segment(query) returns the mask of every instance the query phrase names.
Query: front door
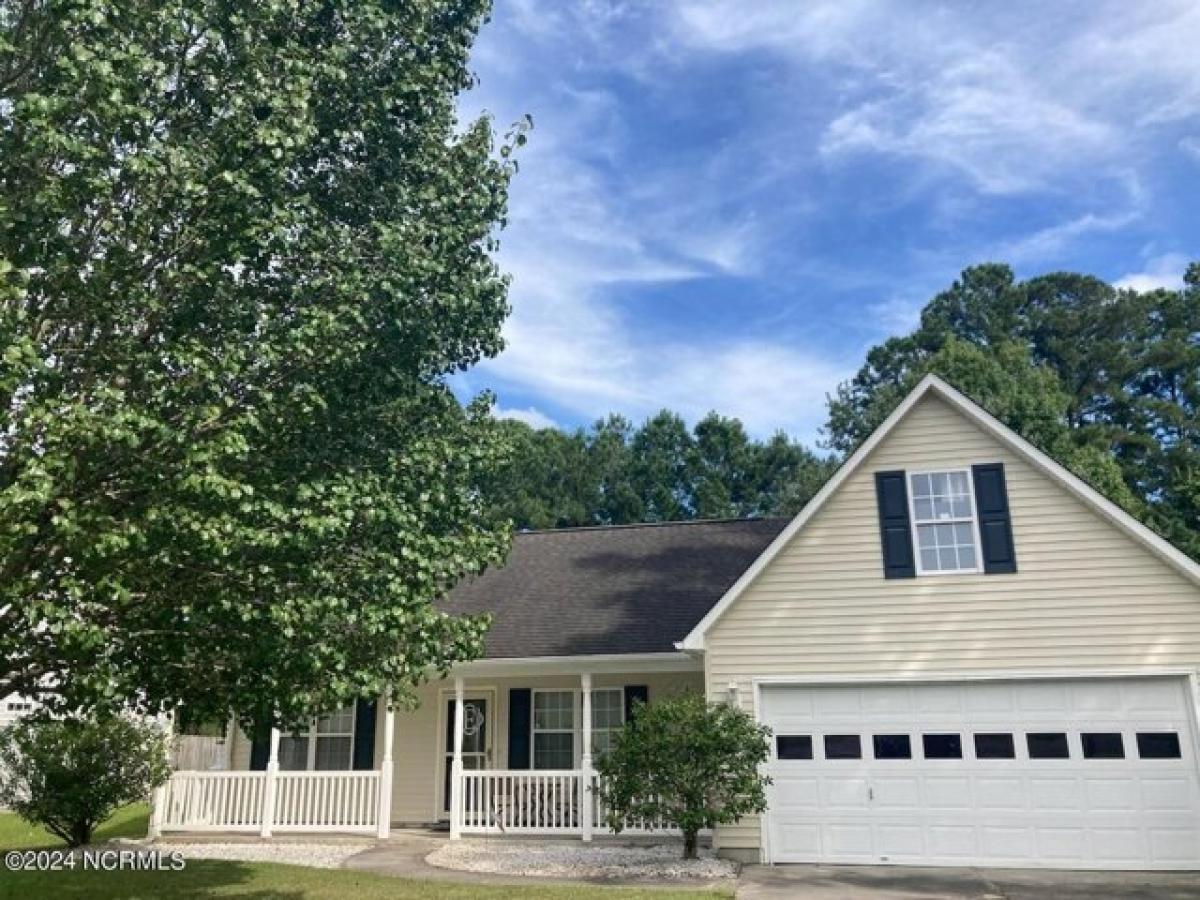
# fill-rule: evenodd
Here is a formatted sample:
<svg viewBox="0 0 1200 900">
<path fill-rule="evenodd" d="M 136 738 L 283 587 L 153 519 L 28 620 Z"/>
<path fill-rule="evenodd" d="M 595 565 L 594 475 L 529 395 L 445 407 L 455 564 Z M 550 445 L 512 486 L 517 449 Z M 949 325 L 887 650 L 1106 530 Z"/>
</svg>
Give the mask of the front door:
<svg viewBox="0 0 1200 900">
<path fill-rule="evenodd" d="M 487 699 L 481 698 L 469 698 L 464 700 L 464 730 L 462 746 L 462 760 L 464 770 L 486 769 L 489 759 L 489 728 Z M 450 791 L 454 745 L 455 701 L 450 699 L 447 705 L 445 741 L 444 746 L 444 772 L 443 811 L 448 813 L 450 806 Z"/>
</svg>

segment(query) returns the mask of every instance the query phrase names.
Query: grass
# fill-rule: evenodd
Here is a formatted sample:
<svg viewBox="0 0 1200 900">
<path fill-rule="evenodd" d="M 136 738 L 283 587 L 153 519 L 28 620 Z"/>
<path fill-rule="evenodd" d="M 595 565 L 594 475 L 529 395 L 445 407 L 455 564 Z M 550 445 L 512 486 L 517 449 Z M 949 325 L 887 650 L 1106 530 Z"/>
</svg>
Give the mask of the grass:
<svg viewBox="0 0 1200 900">
<path fill-rule="evenodd" d="M 87 900 L 153 900 L 157 898 L 250 898 L 257 900 L 337 900 L 348 897 L 358 900 L 534 900 L 711 900 L 732 895 L 699 891 L 578 886 L 497 886 L 408 880 L 350 870 L 327 870 L 276 864 L 205 860 L 190 860 L 181 872 L 99 872 L 5 873 L 0 880 L 0 900 L 28 900 L 45 897 Z"/>
<path fill-rule="evenodd" d="M 60 848 L 66 846 L 61 839 L 40 827 L 31 825 L 12 813 L 0 811 L 0 850 L 46 848 Z M 149 808 L 147 804 L 133 804 L 119 810 L 95 831 L 93 841 L 99 843 L 117 838 L 144 838 L 148 832 Z"/>
<path fill-rule="evenodd" d="M 188 860 L 184 871 L 86 872 L 80 869 L 52 872 L 12 872 L 0 869 L 0 900 L 35 900 L 53 897 L 68 900 L 154 900 L 158 898 L 249 898 L 253 900 L 338 900 L 349 896 L 357 900 L 549 900 L 709 900 L 732 897 L 732 891 L 711 892 L 692 890 L 539 885 L 533 882 L 516 887 L 410 880 L 351 870 L 329 870 L 269 863 L 209 860 Z M 0 813 L 0 850 L 62 847 L 63 843 L 40 828 L 31 827 L 13 813 Z M 122 809 L 96 831 L 97 843 L 117 837 L 145 837 L 148 819 L 147 806 L 140 804 Z"/>
</svg>

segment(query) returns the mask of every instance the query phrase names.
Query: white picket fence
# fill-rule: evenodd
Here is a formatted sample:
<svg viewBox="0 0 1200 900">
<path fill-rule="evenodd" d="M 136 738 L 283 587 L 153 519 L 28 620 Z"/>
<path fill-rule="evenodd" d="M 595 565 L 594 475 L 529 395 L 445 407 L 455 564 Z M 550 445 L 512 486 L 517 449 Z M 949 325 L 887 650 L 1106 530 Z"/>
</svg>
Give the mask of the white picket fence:
<svg viewBox="0 0 1200 900">
<path fill-rule="evenodd" d="M 381 805 L 379 771 L 266 772 L 258 771 L 214 771 L 210 772 L 177 772 L 156 792 L 151 829 L 156 834 L 168 831 L 245 831 L 268 835 L 274 832 L 377 832 Z"/>
<path fill-rule="evenodd" d="M 457 830 L 462 834 L 509 834 L 580 835 L 589 839 L 593 833 L 609 833 L 605 810 L 596 789 L 598 781 L 597 775 L 581 770 L 465 770 L 461 776 Z M 662 834 L 674 831 L 673 827 L 664 821 L 633 820 L 625 823 L 622 834 Z"/>
</svg>

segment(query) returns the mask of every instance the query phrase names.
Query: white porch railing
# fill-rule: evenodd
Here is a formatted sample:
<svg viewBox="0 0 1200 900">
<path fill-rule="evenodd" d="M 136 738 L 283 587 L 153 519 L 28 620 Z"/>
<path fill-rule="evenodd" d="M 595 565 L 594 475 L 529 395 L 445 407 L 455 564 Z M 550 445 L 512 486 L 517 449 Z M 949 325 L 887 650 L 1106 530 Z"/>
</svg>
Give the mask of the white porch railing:
<svg viewBox="0 0 1200 900">
<path fill-rule="evenodd" d="M 375 832 L 379 805 L 379 771 L 334 771 L 306 772 L 282 772 L 277 776 L 274 828 L 280 831 L 317 831 L 321 830 Z"/>
<path fill-rule="evenodd" d="M 157 834 L 166 831 L 246 831 L 269 835 L 273 831 L 301 831 L 377 832 L 380 812 L 380 771 L 273 772 L 252 771 L 176 772 L 156 795 L 152 828 Z M 273 781 L 273 790 L 268 790 L 268 780 Z"/>
<path fill-rule="evenodd" d="M 596 791 L 596 776 L 583 770 L 469 770 L 462 772 L 458 797 L 461 805 L 457 812 L 459 834 L 504 834 L 589 835 L 609 832 L 605 817 L 605 811 Z M 673 832 L 673 827 L 661 821 L 636 820 L 626 823 L 622 833 L 655 834 Z M 586 784 L 588 796 L 582 792 Z"/>
<path fill-rule="evenodd" d="M 265 780 L 265 772 L 180 772 L 173 774 L 156 799 L 154 814 L 161 830 L 212 831 L 258 831 L 261 825 Z"/>
</svg>

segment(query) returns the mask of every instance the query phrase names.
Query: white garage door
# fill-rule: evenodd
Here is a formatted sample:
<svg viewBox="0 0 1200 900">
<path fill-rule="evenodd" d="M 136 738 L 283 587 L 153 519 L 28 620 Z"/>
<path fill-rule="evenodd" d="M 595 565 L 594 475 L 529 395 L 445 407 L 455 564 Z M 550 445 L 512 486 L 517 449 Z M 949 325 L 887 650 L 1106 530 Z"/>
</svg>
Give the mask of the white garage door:
<svg viewBox="0 0 1200 900">
<path fill-rule="evenodd" d="M 770 859 L 775 862 L 802 862 L 1030 866 L 1077 868 L 1200 868 L 1200 801 L 1193 719 L 1187 680 L 1178 677 L 873 686 L 763 686 L 759 717 L 774 730 L 767 824 Z"/>
</svg>

